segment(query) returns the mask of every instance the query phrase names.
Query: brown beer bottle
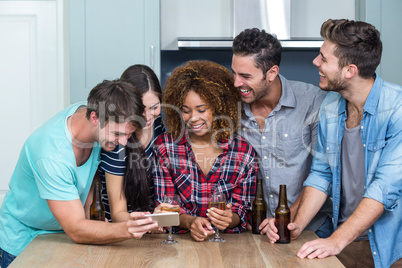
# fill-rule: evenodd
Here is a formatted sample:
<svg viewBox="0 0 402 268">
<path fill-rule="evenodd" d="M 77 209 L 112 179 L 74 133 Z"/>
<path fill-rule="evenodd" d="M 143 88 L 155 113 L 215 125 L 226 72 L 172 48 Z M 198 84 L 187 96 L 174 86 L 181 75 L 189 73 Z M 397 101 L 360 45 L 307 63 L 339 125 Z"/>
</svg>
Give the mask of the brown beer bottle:
<svg viewBox="0 0 402 268">
<path fill-rule="evenodd" d="M 101 190 L 100 183 L 99 181 L 95 181 L 95 183 L 93 193 L 93 201 L 90 207 L 90 219 L 92 220 L 105 221 L 105 208 L 102 202 L 101 197 Z"/>
<path fill-rule="evenodd" d="M 287 204 L 287 200 L 286 185 L 280 185 L 280 189 L 278 206 L 277 207 L 275 211 L 275 226 L 276 226 L 278 230 L 279 240 L 277 240 L 277 243 L 290 243 L 291 238 L 290 237 L 290 231 L 287 227 L 290 222 L 290 210 Z"/>
<path fill-rule="evenodd" d="M 261 223 L 266 217 L 266 212 L 267 206 L 264 198 L 262 180 L 261 178 L 257 178 L 256 195 L 256 196 L 252 204 L 252 233 L 255 234 L 260 234 L 259 226 Z"/>
</svg>

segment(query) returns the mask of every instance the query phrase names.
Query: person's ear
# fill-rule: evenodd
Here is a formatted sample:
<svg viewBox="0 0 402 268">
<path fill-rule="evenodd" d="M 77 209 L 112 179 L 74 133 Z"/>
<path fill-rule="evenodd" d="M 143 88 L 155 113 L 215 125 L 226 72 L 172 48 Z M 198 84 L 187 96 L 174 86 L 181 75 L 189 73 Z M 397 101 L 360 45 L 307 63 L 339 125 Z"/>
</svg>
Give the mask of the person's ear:
<svg viewBox="0 0 402 268">
<path fill-rule="evenodd" d="M 344 75 L 345 73 L 345 78 L 349 79 L 356 75 L 357 75 L 358 71 L 358 70 L 357 66 L 353 64 L 350 64 L 344 67 L 345 70 Z"/>
<path fill-rule="evenodd" d="M 278 75 L 279 71 L 279 67 L 276 65 L 275 65 L 269 69 L 266 74 L 266 78 L 268 82 L 271 82 L 275 80 L 275 79 Z"/>
<path fill-rule="evenodd" d="M 99 124 L 99 118 L 97 116 L 95 111 L 92 111 L 90 114 L 90 121 L 93 126 L 98 126 Z"/>
</svg>

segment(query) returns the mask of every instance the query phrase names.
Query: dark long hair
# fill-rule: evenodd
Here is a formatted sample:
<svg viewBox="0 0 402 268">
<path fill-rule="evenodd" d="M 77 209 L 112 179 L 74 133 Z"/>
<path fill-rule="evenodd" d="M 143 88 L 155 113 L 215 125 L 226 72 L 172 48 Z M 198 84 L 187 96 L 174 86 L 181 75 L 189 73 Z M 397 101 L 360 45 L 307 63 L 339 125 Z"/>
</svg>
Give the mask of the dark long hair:
<svg viewBox="0 0 402 268">
<path fill-rule="evenodd" d="M 124 191 L 127 203 L 131 205 L 131 209 L 134 211 L 139 209 L 143 211 L 152 211 L 155 205 L 154 200 L 150 197 L 154 194 L 150 192 L 150 184 L 152 183 L 152 179 L 147 172 L 147 168 L 150 166 L 150 162 L 141 143 L 139 141 L 136 135 L 132 135 L 132 136 L 127 143 L 126 149 L 126 170 L 124 178 Z M 161 100 L 162 91 L 159 81 L 152 69 L 144 65 L 137 64 L 129 67 L 124 71 L 120 79 L 133 85 L 143 96 L 146 92 L 150 91 L 154 92 L 159 98 Z"/>
<path fill-rule="evenodd" d="M 126 152 L 126 168 L 123 185 L 126 199 L 132 210 L 151 211 L 154 207 L 154 201 L 148 197 L 153 194 L 150 193 L 149 177 L 148 179 L 147 167 L 150 161 L 149 161 L 144 149 L 137 136 L 133 134 L 128 141 L 125 148 Z"/>
</svg>

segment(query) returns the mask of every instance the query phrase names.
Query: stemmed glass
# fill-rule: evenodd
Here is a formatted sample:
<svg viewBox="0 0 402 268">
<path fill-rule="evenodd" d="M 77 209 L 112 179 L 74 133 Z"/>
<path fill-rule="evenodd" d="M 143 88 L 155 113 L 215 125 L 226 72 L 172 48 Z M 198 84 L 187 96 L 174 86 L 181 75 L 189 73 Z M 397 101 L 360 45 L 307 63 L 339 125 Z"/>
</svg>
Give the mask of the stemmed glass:
<svg viewBox="0 0 402 268">
<path fill-rule="evenodd" d="M 175 212 L 180 213 L 180 199 L 178 195 L 165 195 L 163 198 L 163 203 L 166 203 L 171 205 L 171 207 L 162 207 L 161 209 L 162 211 L 171 212 Z M 166 240 L 162 241 L 162 244 L 176 244 L 179 242 L 172 238 L 172 226 L 169 226 L 169 232 L 168 237 Z"/>
<path fill-rule="evenodd" d="M 223 210 L 225 210 L 226 204 L 226 199 L 224 194 L 219 192 L 214 192 L 210 194 L 208 198 L 208 207 L 209 209 L 213 207 L 216 208 Z M 226 240 L 220 237 L 219 234 L 219 228 L 215 227 L 214 226 L 215 231 L 215 235 L 214 238 L 208 240 L 211 242 L 226 242 Z"/>
</svg>

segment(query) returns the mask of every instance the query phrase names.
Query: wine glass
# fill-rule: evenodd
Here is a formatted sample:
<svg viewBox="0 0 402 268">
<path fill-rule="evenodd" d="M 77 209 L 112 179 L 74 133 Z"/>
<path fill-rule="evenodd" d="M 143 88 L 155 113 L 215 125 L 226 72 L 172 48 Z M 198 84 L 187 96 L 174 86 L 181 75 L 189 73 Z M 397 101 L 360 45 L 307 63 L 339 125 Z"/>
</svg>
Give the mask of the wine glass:
<svg viewBox="0 0 402 268">
<path fill-rule="evenodd" d="M 219 208 L 217 209 L 225 210 L 226 204 L 226 199 L 224 194 L 219 192 L 214 192 L 209 195 L 208 204 L 208 208 Z M 215 231 L 215 235 L 214 238 L 208 240 L 211 242 L 226 242 L 226 240 L 220 237 L 219 234 L 219 228 L 215 227 L 214 226 Z"/>
<path fill-rule="evenodd" d="M 162 211 L 171 212 L 175 212 L 180 213 L 180 199 L 178 195 L 165 195 L 163 198 L 163 203 L 166 203 L 171 205 L 171 207 L 162 207 L 161 209 Z M 169 232 L 168 237 L 166 240 L 162 241 L 162 244 L 176 244 L 179 242 L 172 238 L 172 226 L 169 226 Z"/>
</svg>

